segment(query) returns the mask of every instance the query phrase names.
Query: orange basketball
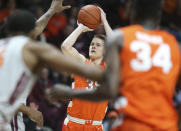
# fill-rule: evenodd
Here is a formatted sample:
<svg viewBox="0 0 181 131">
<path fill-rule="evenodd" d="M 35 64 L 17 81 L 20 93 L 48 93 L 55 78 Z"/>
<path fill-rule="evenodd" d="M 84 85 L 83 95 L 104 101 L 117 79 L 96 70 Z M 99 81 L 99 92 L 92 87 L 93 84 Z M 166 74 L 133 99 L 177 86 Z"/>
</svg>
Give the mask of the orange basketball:
<svg viewBox="0 0 181 131">
<path fill-rule="evenodd" d="M 78 15 L 78 22 L 81 23 L 86 26 L 90 28 L 91 29 L 96 29 L 99 25 L 101 22 L 101 12 L 99 8 L 97 7 L 99 6 L 91 5 L 87 5 L 83 7 L 82 7 L 79 12 Z"/>
</svg>

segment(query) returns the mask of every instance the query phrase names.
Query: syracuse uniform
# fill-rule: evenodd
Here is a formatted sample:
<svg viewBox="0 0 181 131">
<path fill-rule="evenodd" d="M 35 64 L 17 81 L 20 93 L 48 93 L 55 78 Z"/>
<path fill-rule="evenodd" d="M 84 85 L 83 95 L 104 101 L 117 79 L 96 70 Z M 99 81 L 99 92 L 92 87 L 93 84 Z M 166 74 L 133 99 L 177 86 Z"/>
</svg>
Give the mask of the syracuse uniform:
<svg viewBox="0 0 181 131">
<path fill-rule="evenodd" d="M 176 84 L 178 77 L 180 69 L 180 55 L 178 46 L 175 37 L 168 33 L 164 31 L 158 30 L 145 30 L 142 26 L 138 25 L 133 25 L 120 29 L 121 33 L 122 31 L 124 41 L 122 49 L 120 53 L 121 69 L 121 73 L 123 80 L 120 89 L 120 93 L 124 96 L 116 101 L 115 107 L 120 114 L 124 113 L 124 117 L 122 125 L 112 130 L 114 131 L 177 131 L 177 120 L 178 122 L 177 114 L 172 101 Z"/>
<path fill-rule="evenodd" d="M 66 131 L 102 131 L 103 129 L 102 124 L 102 120 L 103 120 L 106 113 L 108 102 L 106 101 L 98 103 L 90 102 L 83 100 L 76 99 L 72 99 L 69 104 L 67 110 L 67 116 L 64 122 L 63 129 L 61 130 Z M 98 83 L 93 81 L 87 80 L 81 77 L 77 76 L 73 76 L 74 80 L 72 87 L 74 90 L 79 89 L 84 89 L 90 90 L 96 88 L 96 87 L 98 84 Z M 104 70 L 105 68 L 104 62 L 103 61 L 100 65 Z M 90 60 L 86 60 L 85 64 L 90 64 Z"/>
</svg>

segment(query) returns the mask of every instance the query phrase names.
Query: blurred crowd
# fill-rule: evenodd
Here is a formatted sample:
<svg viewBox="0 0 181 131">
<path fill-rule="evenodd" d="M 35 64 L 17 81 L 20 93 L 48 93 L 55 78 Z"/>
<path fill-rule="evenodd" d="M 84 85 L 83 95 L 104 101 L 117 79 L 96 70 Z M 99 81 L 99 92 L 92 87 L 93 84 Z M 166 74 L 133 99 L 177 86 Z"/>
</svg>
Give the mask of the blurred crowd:
<svg viewBox="0 0 181 131">
<path fill-rule="evenodd" d="M 58 48 L 60 48 L 60 46 L 63 41 L 77 26 L 77 15 L 80 8 L 85 5 L 90 4 L 96 4 L 100 6 L 105 12 L 107 16 L 108 21 L 113 29 L 119 27 L 129 25 L 129 9 L 128 4 L 129 0 L 69 0 L 65 0 L 64 5 L 71 5 L 72 8 L 61 13 L 54 15 L 49 22 L 44 32 L 39 36 L 39 40 L 48 42 L 54 45 Z M 29 106 L 36 108 L 42 112 L 44 117 L 44 123 L 48 130 L 59 131 L 61 130 L 61 126 L 66 114 L 66 108 L 67 102 L 60 102 L 50 103 L 45 99 L 44 94 L 44 88 L 50 88 L 54 84 L 63 83 L 71 86 L 71 77 L 64 73 L 59 73 L 55 71 L 52 71 L 47 68 L 41 70 L 41 74 L 36 83 L 35 87 L 30 96 L 28 100 Z M 0 26 L 5 22 L 9 15 L 20 10 L 28 10 L 34 14 L 37 19 L 41 16 L 46 12 L 50 5 L 52 0 L 0 0 Z M 160 27 L 161 28 L 175 35 L 179 43 L 181 43 L 181 0 L 166 0 L 163 8 L 163 12 Z M 93 32 L 86 33 L 82 35 L 79 38 L 75 46 L 77 50 L 88 58 L 88 49 L 90 41 L 94 33 L 98 34 L 101 33 L 105 33 L 103 27 L 101 26 Z M 25 123 L 27 123 L 27 131 L 40 130 L 35 126 L 36 125 L 25 117 Z M 32 129 L 33 125 L 35 129 Z M 29 126 L 31 129 L 29 130 Z"/>
</svg>

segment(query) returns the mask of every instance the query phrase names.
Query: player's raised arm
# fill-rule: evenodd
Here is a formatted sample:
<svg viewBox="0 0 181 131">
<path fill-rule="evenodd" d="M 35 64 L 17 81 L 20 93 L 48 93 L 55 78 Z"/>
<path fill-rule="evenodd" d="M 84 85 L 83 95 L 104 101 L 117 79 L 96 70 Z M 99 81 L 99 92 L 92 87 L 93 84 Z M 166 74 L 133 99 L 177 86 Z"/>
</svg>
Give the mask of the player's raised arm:
<svg viewBox="0 0 181 131">
<path fill-rule="evenodd" d="M 97 67 L 93 65 L 88 65 L 81 63 L 78 61 L 70 57 L 64 55 L 58 50 L 52 46 L 47 44 L 39 44 L 41 43 L 31 41 L 29 44 L 25 45 L 24 49 L 23 50 L 23 55 L 25 63 L 26 63 L 30 70 L 34 71 L 38 69 L 40 64 L 43 63 L 44 63 L 48 66 L 59 71 L 63 71 L 68 73 L 72 73 L 87 77 L 88 78 L 97 81 L 101 81 L 103 80 L 104 72 L 102 69 Z"/>
<path fill-rule="evenodd" d="M 100 8 L 99 8 L 101 11 L 101 19 L 102 23 L 104 26 L 105 31 L 107 36 L 111 34 L 113 31 L 108 22 L 106 16 L 105 12 Z"/>
<path fill-rule="evenodd" d="M 86 58 L 76 50 L 73 46 L 78 38 L 81 34 L 81 33 L 89 31 L 90 31 L 92 30 L 82 24 L 78 24 L 78 26 L 65 40 L 61 46 L 62 52 L 66 55 L 74 58 L 80 61 L 85 62 Z"/>
<path fill-rule="evenodd" d="M 50 7 L 47 12 L 36 21 L 36 25 L 35 29 L 31 32 L 31 37 L 34 39 L 43 32 L 43 31 L 48 23 L 48 22 L 53 15 L 57 13 L 59 13 L 66 9 L 68 9 L 72 6 L 64 6 L 62 5 L 63 1 L 64 0 L 52 0 L 51 6 Z"/>
</svg>

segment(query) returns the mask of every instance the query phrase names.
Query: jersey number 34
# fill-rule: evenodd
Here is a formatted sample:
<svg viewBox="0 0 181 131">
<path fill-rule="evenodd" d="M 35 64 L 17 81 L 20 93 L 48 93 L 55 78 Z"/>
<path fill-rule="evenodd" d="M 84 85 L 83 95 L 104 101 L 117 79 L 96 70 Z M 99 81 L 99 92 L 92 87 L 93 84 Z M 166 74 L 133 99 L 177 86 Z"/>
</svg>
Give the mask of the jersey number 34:
<svg viewBox="0 0 181 131">
<path fill-rule="evenodd" d="M 158 48 L 151 58 L 151 50 L 152 52 L 150 44 L 143 41 L 136 40 L 131 43 L 130 48 L 132 52 L 136 52 L 136 59 L 132 59 L 130 62 L 130 64 L 133 70 L 143 72 L 149 71 L 153 66 L 157 67 L 161 67 L 164 74 L 165 72 L 165 74 L 169 73 L 169 72 L 172 67 L 171 57 L 170 48 L 168 44 L 160 44 Z"/>
</svg>

